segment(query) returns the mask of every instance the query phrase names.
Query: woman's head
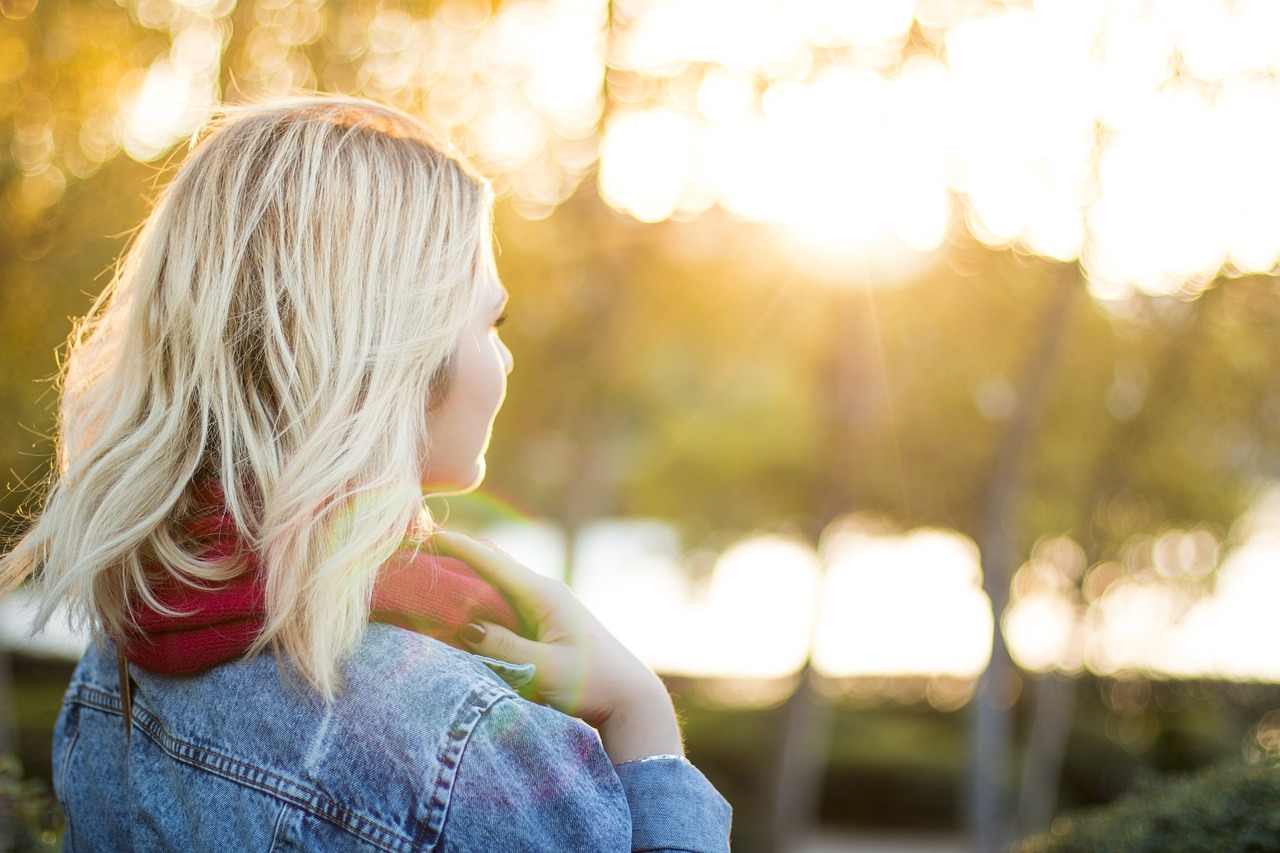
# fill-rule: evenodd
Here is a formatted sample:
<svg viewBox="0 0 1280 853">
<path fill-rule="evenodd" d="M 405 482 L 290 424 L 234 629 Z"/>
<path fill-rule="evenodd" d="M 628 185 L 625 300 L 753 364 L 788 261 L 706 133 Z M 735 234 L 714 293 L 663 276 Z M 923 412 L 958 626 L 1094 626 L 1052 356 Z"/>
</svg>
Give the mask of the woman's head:
<svg viewBox="0 0 1280 853">
<path fill-rule="evenodd" d="M 344 453 L 361 457 L 394 434 L 400 442 L 428 439 L 421 400 L 446 401 L 452 376 L 451 355 L 483 301 L 492 275 L 488 186 L 434 144 L 419 124 L 396 111 L 358 101 L 308 100 L 230 112 L 196 147 L 148 224 L 160 269 L 139 278 L 155 290 L 136 294 L 150 303 L 140 327 L 172 370 L 154 375 L 156 385 L 187 379 L 206 390 L 219 440 L 217 467 L 223 478 L 269 484 L 280 468 L 340 441 Z M 321 455 L 312 461 L 332 470 L 336 460 Z M 226 437 L 246 442 L 237 448 Z"/>
<path fill-rule="evenodd" d="M 37 569 L 46 591 L 43 618 L 60 599 L 70 598 L 82 616 L 118 635 L 130 628 L 129 604 L 148 599 L 157 575 L 212 579 L 229 576 L 238 566 L 203 563 L 192 554 L 183 528 L 200 481 L 219 480 L 230 512 L 267 569 L 268 623 L 260 644 L 277 643 L 315 684 L 328 691 L 336 657 L 360 636 L 374 573 L 415 521 L 423 521 L 422 478 L 464 488 L 478 483 L 490 424 L 504 392 L 510 357 L 491 329 L 501 308 L 490 240 L 490 192 L 485 182 L 434 143 L 418 122 L 394 110 L 362 101 L 315 98 L 229 111 L 210 125 L 138 234 L 111 284 L 70 342 L 59 417 L 58 466 L 42 516 L 0 569 L 9 584 Z"/>
</svg>

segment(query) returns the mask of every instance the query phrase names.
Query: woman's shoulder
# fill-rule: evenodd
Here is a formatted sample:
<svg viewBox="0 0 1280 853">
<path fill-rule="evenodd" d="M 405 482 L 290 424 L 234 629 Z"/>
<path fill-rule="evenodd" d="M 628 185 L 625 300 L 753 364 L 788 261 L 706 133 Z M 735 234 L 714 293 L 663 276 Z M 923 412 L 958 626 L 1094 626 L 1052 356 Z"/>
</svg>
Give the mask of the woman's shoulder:
<svg viewBox="0 0 1280 853">
<path fill-rule="evenodd" d="M 434 638 L 390 625 L 374 623 L 370 625 L 362 642 L 341 668 L 342 688 L 335 704 L 361 706 L 372 703 L 414 719 L 455 713 L 463 706 L 488 706 L 501 699 L 516 698 L 535 676 L 534 666 L 513 664 L 487 658 L 452 647 Z"/>
<path fill-rule="evenodd" d="M 479 803 L 491 800 L 490 791 L 471 789 L 466 764 L 484 764 L 486 773 L 510 766 L 513 751 L 524 762 L 540 763 L 544 774 L 568 753 L 580 765 L 583 750 L 599 754 L 587 763 L 602 769 L 610 767 L 592 731 L 579 721 L 521 699 L 517 691 L 533 677 L 532 669 L 485 659 L 400 628 L 375 623 L 342 668 L 342 688 L 329 704 L 269 655 L 233 662 L 192 677 L 164 677 L 133 667 L 133 749 L 141 737 L 160 763 L 171 761 L 206 772 L 220 784 L 229 781 L 285 799 L 331 823 L 336 820 L 347 830 L 421 840 L 441 834 L 459 784 Z M 68 690 L 66 705 L 79 715 L 114 716 L 116 725 L 98 726 L 126 750 L 114 646 L 90 648 Z M 617 787 L 606 775 L 595 783 Z"/>
<path fill-rule="evenodd" d="M 425 760 L 446 750 L 460 723 L 482 714 L 499 701 L 518 698 L 518 691 L 532 679 L 534 669 L 495 661 L 454 648 L 430 637 L 385 624 L 371 624 L 358 648 L 340 665 L 340 689 L 328 704 L 287 665 L 268 653 L 219 666 L 193 677 L 168 677 L 132 667 L 135 705 L 154 713 L 167 727 L 213 741 L 243 744 L 259 756 L 278 750 L 287 766 L 306 767 L 319 760 L 329 746 L 339 748 L 347 761 L 356 742 L 401 753 L 412 743 L 412 755 Z M 92 668 L 93 679 L 109 691 L 119 686 L 112 646 L 99 651 L 107 660 Z M 298 751 L 307 743 L 308 753 Z"/>
</svg>

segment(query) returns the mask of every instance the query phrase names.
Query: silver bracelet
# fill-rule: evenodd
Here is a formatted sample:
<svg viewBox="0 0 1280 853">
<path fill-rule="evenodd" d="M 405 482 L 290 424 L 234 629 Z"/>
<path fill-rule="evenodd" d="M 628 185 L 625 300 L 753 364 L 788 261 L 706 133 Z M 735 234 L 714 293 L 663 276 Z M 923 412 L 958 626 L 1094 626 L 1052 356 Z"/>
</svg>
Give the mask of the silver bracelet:
<svg viewBox="0 0 1280 853">
<path fill-rule="evenodd" d="M 677 760 L 682 761 L 686 760 L 683 755 L 671 754 L 658 754 L 628 761 L 618 766 L 624 766 L 628 764 L 635 764 L 661 760 Z"/>
</svg>

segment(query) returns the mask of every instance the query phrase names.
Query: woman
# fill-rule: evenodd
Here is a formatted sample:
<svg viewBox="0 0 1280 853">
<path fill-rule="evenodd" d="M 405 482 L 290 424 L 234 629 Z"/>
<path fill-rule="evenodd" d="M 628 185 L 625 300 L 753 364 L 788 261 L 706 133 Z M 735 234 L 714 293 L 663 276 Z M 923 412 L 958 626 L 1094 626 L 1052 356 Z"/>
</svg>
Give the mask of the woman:
<svg viewBox="0 0 1280 853">
<path fill-rule="evenodd" d="M 39 518 L 0 564 L 0 590 L 33 578 L 42 602 L 39 625 L 63 602 L 98 637 L 73 676 L 55 732 L 55 787 L 68 815 L 67 850 L 727 850 L 729 807 L 683 755 L 672 703 L 658 678 L 617 643 L 561 585 L 543 579 L 493 547 L 433 528 L 421 492 L 472 488 L 483 478 L 485 449 L 513 361 L 498 335 L 506 299 L 492 263 L 489 188 L 404 114 L 360 100 L 311 99 L 230 112 L 205 133 L 137 236 L 115 277 L 70 341 L 60 402 L 57 471 Z"/>
</svg>

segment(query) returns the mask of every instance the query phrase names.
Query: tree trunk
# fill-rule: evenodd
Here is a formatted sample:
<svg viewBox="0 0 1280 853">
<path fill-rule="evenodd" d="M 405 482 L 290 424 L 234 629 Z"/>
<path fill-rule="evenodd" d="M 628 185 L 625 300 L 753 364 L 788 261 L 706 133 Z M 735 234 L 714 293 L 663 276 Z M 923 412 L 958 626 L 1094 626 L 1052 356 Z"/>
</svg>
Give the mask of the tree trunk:
<svg viewBox="0 0 1280 853">
<path fill-rule="evenodd" d="M 800 674 L 796 690 L 780 710 L 782 715 L 781 733 L 772 765 L 770 817 L 764 849 L 775 852 L 795 850 L 803 834 L 817 823 L 833 713 L 830 703 L 814 688 L 815 674 L 807 661 Z"/>
<path fill-rule="evenodd" d="M 871 422 L 882 413 L 881 356 L 874 321 L 873 295 L 864 287 L 836 286 L 830 290 L 829 362 L 827 368 L 828 431 L 826 453 L 829 474 L 820 500 L 818 533 L 828 523 L 856 507 L 860 444 Z M 764 849 L 777 852 L 793 849 L 799 838 L 817 823 L 833 715 L 829 702 L 813 687 L 817 677 L 811 666 L 812 646 L 795 690 L 782 710 L 783 720 L 772 759 L 764 767 L 769 810 Z"/>
<path fill-rule="evenodd" d="M 1056 810 L 1059 784 L 1076 701 L 1076 677 L 1051 670 L 1037 680 L 1032 721 L 1026 741 L 1015 828 L 1018 838 L 1047 829 Z"/>
<path fill-rule="evenodd" d="M 1031 721 L 1025 744 L 1026 751 L 1020 790 L 1016 825 L 1018 837 L 1044 830 L 1051 820 L 1057 805 L 1057 798 L 1076 700 L 1076 677 L 1052 671 L 1038 681 Z M 1151 369 L 1146 396 L 1147 404 L 1182 393 L 1191 361 L 1184 354 L 1196 351 L 1196 339 L 1207 325 L 1206 301 L 1215 298 L 1220 286 L 1210 289 L 1190 306 L 1193 316 L 1172 332 Z M 1092 486 L 1085 494 L 1087 514 L 1092 512 L 1092 503 L 1104 488 L 1123 481 L 1126 464 L 1149 437 L 1150 419 L 1140 414 L 1128 420 L 1116 422 L 1109 437 L 1100 443 L 1093 467 Z M 1104 557 L 1095 542 L 1084 542 L 1090 565 Z"/>
<path fill-rule="evenodd" d="M 1008 845 L 1011 832 L 1009 780 L 1013 764 L 1013 733 L 1011 704 L 1017 676 L 999 624 L 1008 603 L 1009 584 L 1020 559 L 1020 521 L 1032 453 L 1067 329 L 1071 305 L 1080 284 L 1076 265 L 1064 265 L 1057 269 L 1038 329 L 1038 337 L 1019 377 L 1015 407 L 995 453 L 978 540 L 984 576 L 984 588 L 990 599 L 994 617 L 991 660 L 979 683 L 971 721 L 971 761 L 967 809 L 974 850 L 978 853 L 995 853 Z"/>
</svg>

